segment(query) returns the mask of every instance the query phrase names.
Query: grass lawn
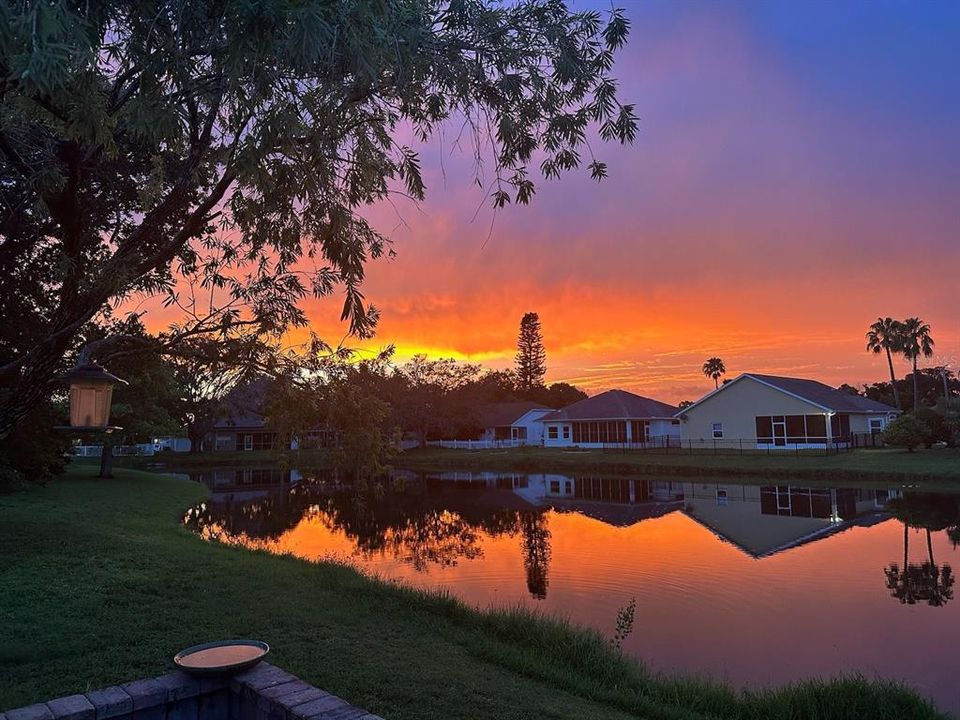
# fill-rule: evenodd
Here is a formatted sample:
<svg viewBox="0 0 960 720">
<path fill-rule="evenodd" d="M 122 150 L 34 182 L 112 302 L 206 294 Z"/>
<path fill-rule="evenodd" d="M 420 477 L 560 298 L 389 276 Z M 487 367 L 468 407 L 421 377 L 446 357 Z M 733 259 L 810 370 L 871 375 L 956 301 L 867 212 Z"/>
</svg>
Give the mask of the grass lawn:
<svg viewBox="0 0 960 720">
<path fill-rule="evenodd" d="M 942 717 L 912 693 L 897 686 L 855 679 L 806 684 L 778 691 L 742 695 L 705 682 L 657 677 L 615 652 L 600 635 L 518 611 L 477 612 L 449 598 L 417 592 L 364 577 L 351 569 L 203 542 L 179 526 L 183 510 L 206 495 L 201 485 L 167 476 L 120 468 L 113 481 L 95 480 L 93 466 L 74 466 L 66 476 L 47 486 L 0 498 L 0 710 L 166 671 L 175 650 L 208 639 L 251 636 L 271 643 L 273 663 L 386 718 L 794 718 L 929 718 Z"/>
<path fill-rule="evenodd" d="M 735 477 L 747 482 L 752 478 L 761 480 L 782 477 L 837 483 L 864 482 L 903 485 L 921 485 L 928 489 L 960 490 L 960 449 L 937 448 L 908 453 L 902 450 L 882 449 L 857 450 L 836 455 L 777 453 L 714 454 L 699 452 L 629 452 L 610 450 L 573 451 L 555 448 L 526 447 L 500 450 L 461 450 L 430 448 L 406 451 L 398 459 L 396 464 L 409 469 L 436 470 L 473 470 L 536 472 L 590 472 L 634 475 Z"/>
</svg>

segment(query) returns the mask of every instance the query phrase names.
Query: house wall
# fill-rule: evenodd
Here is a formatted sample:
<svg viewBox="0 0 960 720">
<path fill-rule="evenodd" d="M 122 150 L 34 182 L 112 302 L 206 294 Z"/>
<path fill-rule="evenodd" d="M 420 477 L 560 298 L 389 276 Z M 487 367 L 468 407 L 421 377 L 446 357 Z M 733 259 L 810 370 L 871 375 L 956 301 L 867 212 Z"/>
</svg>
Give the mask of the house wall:
<svg viewBox="0 0 960 720">
<path fill-rule="evenodd" d="M 682 412 L 680 430 L 682 440 L 696 442 L 713 440 L 713 423 L 723 423 L 723 440 L 749 439 L 756 442 L 756 417 L 767 415 L 795 415 L 824 414 L 824 410 L 816 405 L 791 396 L 748 377 L 726 386 L 698 405 Z"/>
<path fill-rule="evenodd" d="M 526 413 L 514 423 L 512 427 L 516 430 L 522 428 L 526 430 L 526 442 L 531 445 L 539 445 L 543 442 L 545 431 L 545 426 L 541 419 L 553 410 L 533 410 Z"/>
<path fill-rule="evenodd" d="M 885 428 L 890 421 L 889 414 L 885 413 L 872 413 L 868 414 L 849 414 L 851 433 L 868 433 L 871 431 L 870 426 L 870 418 L 881 418 L 881 428 Z"/>
</svg>

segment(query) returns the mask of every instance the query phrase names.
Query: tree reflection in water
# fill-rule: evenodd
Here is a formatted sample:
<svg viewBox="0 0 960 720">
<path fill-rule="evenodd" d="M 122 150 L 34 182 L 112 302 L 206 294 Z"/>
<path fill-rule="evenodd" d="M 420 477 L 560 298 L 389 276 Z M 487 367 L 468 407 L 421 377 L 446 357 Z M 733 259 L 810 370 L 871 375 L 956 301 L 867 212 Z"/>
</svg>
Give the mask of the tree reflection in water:
<svg viewBox="0 0 960 720">
<path fill-rule="evenodd" d="M 904 604 L 924 603 L 936 607 L 942 606 L 952 599 L 955 580 L 950 564 L 938 565 L 934 559 L 932 532 L 946 530 L 948 536 L 956 546 L 956 538 L 960 536 L 960 509 L 957 497 L 930 493 L 910 493 L 889 503 L 889 509 L 904 525 L 902 565 L 894 562 L 885 568 L 886 586 L 892 596 Z M 927 560 L 921 563 L 909 563 L 909 537 L 911 528 L 924 530 L 926 538 Z"/>
<path fill-rule="evenodd" d="M 538 600 L 546 597 L 551 554 L 549 526 L 544 511 L 525 506 L 505 508 L 503 500 L 511 495 L 498 493 L 494 503 L 478 502 L 478 495 L 469 488 L 455 488 L 442 484 L 427 491 L 424 482 L 377 484 L 359 491 L 325 480 L 302 481 L 289 489 L 256 500 L 233 501 L 228 494 L 221 502 L 204 502 L 186 512 L 184 524 L 205 539 L 263 549 L 304 521 L 318 522 L 330 530 L 345 534 L 361 557 L 390 556 L 424 573 L 434 566 L 450 567 L 462 560 L 473 560 L 483 557 L 483 537 L 519 537 L 529 592 Z"/>
</svg>

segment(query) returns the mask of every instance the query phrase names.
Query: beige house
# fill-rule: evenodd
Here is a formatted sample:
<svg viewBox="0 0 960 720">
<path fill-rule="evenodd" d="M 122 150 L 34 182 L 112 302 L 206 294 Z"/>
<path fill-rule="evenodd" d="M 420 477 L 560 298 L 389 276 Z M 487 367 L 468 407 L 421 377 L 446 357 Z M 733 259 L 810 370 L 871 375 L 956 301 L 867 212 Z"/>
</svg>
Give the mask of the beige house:
<svg viewBox="0 0 960 720">
<path fill-rule="evenodd" d="M 739 446 L 768 450 L 821 449 L 851 442 L 853 435 L 879 433 L 898 412 L 893 408 L 861 396 L 840 391 L 814 380 L 745 373 L 678 412 L 682 442 L 695 446 L 715 443 L 719 447 Z"/>
</svg>

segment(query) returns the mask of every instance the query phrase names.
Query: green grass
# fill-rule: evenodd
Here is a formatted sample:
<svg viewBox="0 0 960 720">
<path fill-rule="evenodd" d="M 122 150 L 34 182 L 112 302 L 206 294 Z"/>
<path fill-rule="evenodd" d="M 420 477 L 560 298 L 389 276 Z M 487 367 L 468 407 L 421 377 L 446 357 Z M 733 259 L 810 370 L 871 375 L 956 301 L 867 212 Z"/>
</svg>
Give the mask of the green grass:
<svg viewBox="0 0 960 720">
<path fill-rule="evenodd" d="M 203 640 L 233 637 L 258 637 L 271 643 L 274 663 L 385 718 L 710 718 L 941 718 L 930 705 L 898 685 L 851 679 L 804 684 L 777 691 L 741 694 L 704 681 L 659 677 L 615 651 L 601 635 L 516 609 L 478 612 L 447 596 L 419 592 L 368 578 L 348 568 L 203 542 L 179 526 L 183 510 L 205 496 L 202 486 L 172 477 L 120 469 L 114 481 L 95 480 L 90 466 L 74 466 L 66 476 L 47 486 L 0 498 L 0 708 L 8 708 L 166 671 L 175 650 Z"/>
<path fill-rule="evenodd" d="M 475 470 L 533 472 L 567 472 L 670 476 L 688 476 L 733 477 L 748 481 L 752 478 L 766 480 L 782 477 L 834 483 L 856 483 L 860 482 L 902 485 L 922 485 L 928 489 L 960 490 L 960 450 L 942 448 L 913 452 L 884 449 L 857 450 L 836 455 L 777 453 L 714 454 L 699 452 L 652 452 L 605 450 L 572 451 L 554 448 L 527 447 L 499 450 L 459 450 L 432 448 L 410 450 L 399 456 L 397 464 L 408 469 L 431 470 Z"/>
</svg>

